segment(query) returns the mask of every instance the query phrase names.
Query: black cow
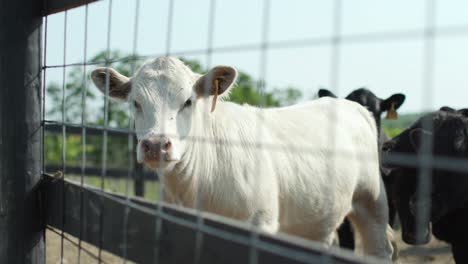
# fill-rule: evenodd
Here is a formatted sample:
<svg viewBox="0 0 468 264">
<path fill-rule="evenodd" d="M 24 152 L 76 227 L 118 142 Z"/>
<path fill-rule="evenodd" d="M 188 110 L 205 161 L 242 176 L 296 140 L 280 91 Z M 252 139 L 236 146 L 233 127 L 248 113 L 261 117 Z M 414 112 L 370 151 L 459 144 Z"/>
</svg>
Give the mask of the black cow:
<svg viewBox="0 0 468 264">
<path fill-rule="evenodd" d="M 398 136 L 383 145 L 384 156 L 400 153 L 417 156 L 422 154 L 423 150 L 431 148 L 423 145 L 432 142 L 432 148 L 431 152 L 435 160 L 439 157 L 441 162 L 453 159 L 453 161 L 463 162 L 449 168 L 438 166 L 430 169 L 430 173 L 420 175 L 420 170 L 417 166 L 418 162 L 413 162 L 413 166 L 394 163 L 389 165 L 394 167 L 390 176 L 394 178 L 393 195 L 402 226 L 402 239 L 409 244 L 425 244 L 429 242 L 431 231 L 429 222 L 425 222 L 419 227 L 420 233 L 416 235 L 416 217 L 423 209 L 430 210 L 429 220 L 432 224 L 432 232 L 434 236 L 451 244 L 454 257 L 456 263 L 468 263 L 468 165 L 468 116 L 468 110 L 464 109 L 457 111 L 451 108 L 443 107 L 439 111 L 425 115 Z M 430 177 L 431 186 L 430 193 L 430 204 L 428 199 L 419 200 L 418 189 L 420 177 Z M 425 129 L 425 124 L 432 124 L 430 130 Z"/>
<path fill-rule="evenodd" d="M 391 95 L 388 99 L 383 99 L 379 98 L 369 90 L 364 88 L 360 88 L 351 92 L 345 99 L 356 102 L 364 106 L 373 114 L 379 133 L 379 146 L 389 139 L 381 127 L 381 114 L 392 109 L 397 110 L 402 105 L 405 100 L 405 95 L 399 93 Z M 355 248 L 353 232 L 349 221 L 345 220 L 338 230 L 338 234 L 341 247 L 351 249 Z M 381 166 L 381 172 L 384 182 L 386 190 L 389 195 L 389 189 L 392 184 L 391 180 L 388 176 L 390 172 L 387 168 Z M 390 201 L 391 197 L 388 197 L 389 213 L 389 223 L 393 228 L 396 214 L 396 209 Z M 327 96 L 336 98 L 337 96 L 327 89 L 320 89 L 318 92 L 318 97 L 323 97 Z"/>
<path fill-rule="evenodd" d="M 390 110 L 393 104 L 395 111 L 404 103 L 405 99 L 405 95 L 399 93 L 391 95 L 389 98 L 385 99 L 378 98 L 376 95 L 369 90 L 365 88 L 360 88 L 351 92 L 345 99 L 356 102 L 367 108 L 373 115 L 378 129 L 381 130 L 381 117 L 382 113 Z M 326 89 L 321 89 L 317 92 L 319 97 L 323 97 L 327 96 L 336 98 L 337 96 L 330 91 Z"/>
</svg>

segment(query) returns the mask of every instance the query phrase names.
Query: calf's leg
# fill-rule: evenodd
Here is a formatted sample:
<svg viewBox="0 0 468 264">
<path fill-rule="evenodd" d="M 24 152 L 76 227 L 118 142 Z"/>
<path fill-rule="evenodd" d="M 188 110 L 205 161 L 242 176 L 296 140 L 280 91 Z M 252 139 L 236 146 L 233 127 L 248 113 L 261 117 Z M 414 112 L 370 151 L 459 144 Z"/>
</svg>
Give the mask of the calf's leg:
<svg viewBox="0 0 468 264">
<path fill-rule="evenodd" d="M 388 259 L 392 258 L 393 249 L 387 235 L 388 217 L 388 210 L 385 191 L 381 180 L 380 185 L 380 191 L 376 196 L 373 192 L 365 193 L 360 193 L 353 203 L 353 210 L 348 216 L 352 223 L 355 231 L 359 234 L 362 239 L 363 254 L 372 255 Z"/>
</svg>

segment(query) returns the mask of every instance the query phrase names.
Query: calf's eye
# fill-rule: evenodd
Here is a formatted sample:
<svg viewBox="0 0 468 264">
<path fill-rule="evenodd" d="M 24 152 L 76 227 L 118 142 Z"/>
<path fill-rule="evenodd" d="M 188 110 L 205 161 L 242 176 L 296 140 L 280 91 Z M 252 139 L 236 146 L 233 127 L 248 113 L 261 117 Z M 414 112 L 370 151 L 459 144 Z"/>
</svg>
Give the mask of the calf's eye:
<svg viewBox="0 0 468 264">
<path fill-rule="evenodd" d="M 182 108 L 183 109 L 184 109 L 191 106 L 192 104 L 192 103 L 191 99 L 188 99 L 184 104 Z"/>
<path fill-rule="evenodd" d="M 139 112 L 141 112 L 141 106 L 138 102 L 134 101 L 134 105 L 135 109 Z"/>
</svg>

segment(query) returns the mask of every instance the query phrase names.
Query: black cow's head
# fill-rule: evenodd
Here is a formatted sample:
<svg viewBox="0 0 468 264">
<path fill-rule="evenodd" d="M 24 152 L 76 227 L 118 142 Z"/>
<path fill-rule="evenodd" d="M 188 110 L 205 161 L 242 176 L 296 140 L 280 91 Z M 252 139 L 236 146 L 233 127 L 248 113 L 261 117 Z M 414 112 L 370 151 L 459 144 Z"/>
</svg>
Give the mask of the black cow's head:
<svg viewBox="0 0 468 264">
<path fill-rule="evenodd" d="M 391 109 L 393 104 L 393 110 L 398 109 L 403 103 L 405 100 L 405 95 L 400 93 L 394 94 L 387 99 L 383 99 L 379 98 L 369 90 L 364 88 L 360 88 L 350 93 L 345 99 L 356 102 L 366 107 L 373 115 L 376 121 L 377 127 L 380 128 L 380 118 L 382 113 L 387 111 Z M 326 97 L 324 96 L 333 97 L 337 98 L 332 92 L 326 89 L 320 89 L 318 93 L 318 97 Z"/>
<path fill-rule="evenodd" d="M 457 113 L 462 115 L 466 117 L 468 117 L 468 108 L 465 108 L 457 110 L 453 108 L 446 106 L 444 106 L 440 108 L 439 111 L 442 111 L 452 113 Z"/>
<path fill-rule="evenodd" d="M 409 244 L 424 244 L 430 241 L 430 227 L 429 222 L 425 223 L 423 227 L 419 229 L 422 235 L 418 238 L 417 234 L 415 214 L 419 213 L 419 208 L 414 205 L 419 205 L 414 200 L 417 188 L 417 179 L 419 172 L 415 167 L 400 165 L 398 162 L 385 164 L 391 168 L 389 177 L 393 180 L 393 187 L 389 196 L 394 200 L 392 202 L 396 208 L 399 216 L 402 228 L 402 237 L 405 242 Z M 415 155 L 416 151 L 412 142 L 413 130 L 407 129 L 399 135 L 391 140 L 386 142 L 382 147 L 384 156 L 395 154 L 411 155 Z"/>
<path fill-rule="evenodd" d="M 463 206 L 466 195 L 466 185 L 468 185 L 468 173 L 459 172 L 438 167 L 430 169 L 430 175 L 422 175 L 417 161 L 410 164 L 401 165 L 394 159 L 394 163 L 390 165 L 394 168 L 391 173 L 395 181 L 392 197 L 399 214 L 402 226 L 402 237 L 405 242 L 411 244 L 426 244 L 430 238 L 430 227 L 429 222 L 423 223 L 423 226 L 419 226 L 420 233 L 416 235 L 416 216 L 424 209 L 430 210 L 430 222 L 435 223 L 444 215 L 458 207 Z M 418 156 L 423 155 L 422 151 L 431 147 L 423 145 L 432 142 L 432 148 L 431 152 L 434 158 L 455 158 L 462 159 L 467 158 L 468 142 L 467 132 L 468 124 L 466 116 L 462 112 L 445 109 L 429 114 L 421 118 L 398 136 L 387 142 L 383 146 L 384 155 L 389 156 L 396 153 Z M 418 181 L 424 176 L 429 177 L 432 186 L 430 199 L 418 200 Z M 427 123 L 433 124 L 431 130 L 424 129 Z M 392 158 L 397 158 L 394 154 Z"/>
</svg>

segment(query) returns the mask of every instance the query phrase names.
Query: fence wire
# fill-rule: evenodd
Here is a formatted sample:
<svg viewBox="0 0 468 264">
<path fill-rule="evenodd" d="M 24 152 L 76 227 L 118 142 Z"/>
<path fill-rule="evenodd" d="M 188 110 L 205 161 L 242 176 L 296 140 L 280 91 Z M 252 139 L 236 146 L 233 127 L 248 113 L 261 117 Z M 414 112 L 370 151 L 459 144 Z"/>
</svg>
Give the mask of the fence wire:
<svg viewBox="0 0 468 264">
<path fill-rule="evenodd" d="M 44 146 L 48 136 L 60 134 L 61 157 L 61 173 L 66 177 L 76 171 L 67 158 L 67 143 L 72 136 L 79 135 L 80 156 L 78 181 L 81 187 L 85 187 L 90 170 L 89 164 L 97 166 L 97 162 L 89 162 L 87 149 L 95 136 L 101 139 L 101 152 L 100 163 L 99 188 L 104 193 L 110 189 L 106 184 L 112 177 L 110 163 L 109 143 L 112 138 L 122 138 L 126 141 L 125 152 L 128 156 L 127 164 L 123 164 L 124 193 L 126 210 L 124 216 L 124 230 L 118 230 L 122 243 L 120 255 L 124 262 L 128 261 L 128 238 L 131 232 L 128 227 L 131 210 L 150 210 L 137 204 L 132 198 L 131 184 L 144 190 L 156 192 L 158 201 L 165 201 L 164 192 L 164 169 L 158 168 L 154 179 L 160 179 L 154 190 L 147 190 L 144 180 L 137 182 L 135 178 L 144 176 L 136 176 L 136 170 L 143 169 L 135 164 L 136 134 L 133 117 L 127 109 L 128 121 L 127 128 L 117 128 L 110 125 L 111 103 L 109 99 L 110 75 L 108 70 L 106 74 L 102 113 L 102 124 L 90 124 L 87 112 L 92 105 L 88 102 L 88 92 L 89 70 L 102 65 L 109 67 L 117 63 L 127 62 L 131 64 L 130 71 L 131 76 L 136 72 L 141 61 L 162 56 L 185 56 L 204 55 L 206 68 L 210 69 L 213 65 L 213 54 L 222 53 L 244 53 L 255 51 L 259 54 L 258 81 L 255 88 L 260 96 L 259 106 L 263 107 L 267 105 L 264 96 L 268 82 L 269 52 L 280 49 L 293 49 L 324 46 L 330 48 L 328 86 L 334 92 L 341 91 L 340 82 L 343 60 L 342 47 L 362 42 L 372 44 L 403 40 L 422 40 L 424 44 L 422 53 L 423 106 L 433 106 L 435 90 L 434 80 L 436 60 L 435 42 L 439 38 L 450 36 L 468 36 L 468 25 L 436 26 L 437 0 L 426 0 L 424 29 L 350 34 L 343 34 L 343 0 L 334 0 L 330 18 L 332 22 L 332 34 L 328 37 L 316 37 L 276 41 L 270 40 L 271 20 L 271 6 L 275 3 L 270 0 L 262 0 L 260 43 L 225 46 L 214 46 L 216 20 L 220 19 L 215 10 L 223 5 L 221 1 L 209 0 L 206 47 L 201 49 L 178 51 L 173 50 L 174 21 L 178 19 L 176 15 L 176 0 L 167 0 L 167 25 L 165 39 L 165 51 L 158 54 L 138 55 L 141 6 L 140 0 L 135 0 L 135 8 L 126 19 L 133 22 L 132 47 L 131 56 L 114 58 L 111 49 L 112 44 L 111 33 L 117 28 L 112 28 L 112 20 L 117 19 L 113 14 L 113 0 L 107 0 L 106 46 L 104 59 L 89 60 L 89 13 L 94 4 L 84 3 L 84 41 L 82 62 L 69 62 L 67 58 L 68 23 L 68 11 L 64 11 L 63 32 L 63 55 L 61 64 L 49 64 L 48 55 L 57 51 L 47 49 L 48 38 L 49 16 L 44 16 L 43 83 L 42 122 L 45 129 L 42 139 Z M 234 241 L 249 248 L 248 263 L 253 264 L 260 263 L 261 252 L 270 252 L 292 260 L 298 260 L 308 263 L 317 263 L 316 259 L 311 259 L 309 255 L 299 255 L 292 250 L 266 243 L 260 238 L 261 234 L 253 222 L 248 223 L 249 232 L 248 239 L 215 229 L 205 223 L 204 209 L 202 204 L 203 190 L 199 189 L 194 203 L 197 210 L 195 222 L 191 222 L 165 213 L 163 204 L 159 203 L 151 213 L 154 217 L 154 237 L 159 238 L 162 233 L 163 221 L 173 222 L 195 230 L 195 243 L 192 263 L 200 264 L 205 235 L 214 235 L 229 241 Z M 419 201 L 431 202 L 431 176 L 434 169 L 468 173 L 468 164 L 465 159 L 439 156 L 432 152 L 434 142 L 430 141 L 420 143 L 424 147 L 418 155 L 396 154 L 388 158 L 389 162 L 402 166 L 420 169 L 417 196 Z M 262 140 L 263 136 L 261 126 L 264 116 L 258 111 L 258 134 L 255 142 L 248 142 L 200 136 L 187 136 L 186 140 L 231 148 L 250 146 L 273 153 L 288 151 L 300 156 L 321 152 L 330 157 L 325 161 L 331 166 L 335 166 L 338 157 L 360 160 L 363 164 L 372 157 L 373 153 L 351 153 L 344 149 L 338 153 L 325 151 L 308 146 L 296 146 L 272 144 Z M 101 213 L 100 223 L 97 229 L 100 238 L 97 255 L 82 245 L 85 240 L 83 229 L 87 228 L 87 223 L 81 222 L 77 241 L 71 240 L 64 231 L 66 223 L 64 215 L 61 230 L 49 229 L 60 236 L 60 258 L 61 264 L 66 259 L 65 240 L 77 247 L 77 263 L 83 263 L 82 251 L 99 263 L 108 263 L 103 257 L 104 213 Z M 81 122 L 77 123 L 67 119 L 67 71 L 77 67 L 82 69 L 80 92 Z M 48 104 L 57 103 L 47 99 L 47 71 L 62 70 L 61 101 L 61 120 L 49 120 L 46 114 Z M 424 223 L 430 220 L 430 208 L 426 207 L 416 215 L 416 234 L 422 234 Z M 331 136 L 339 128 L 337 124 L 338 114 L 336 110 L 326 113 L 331 121 L 325 129 Z M 318 257 L 321 263 L 331 263 L 335 261 L 326 249 Z M 159 243 L 154 245 L 154 263 L 158 263 L 163 253 Z M 81 192 L 79 219 L 86 219 L 86 215 L 83 195 Z M 48 149 L 44 147 L 42 157 L 44 172 L 50 172 L 46 159 Z M 433 123 L 428 119 L 423 119 L 422 129 L 433 131 Z M 330 147 L 338 144 L 333 136 L 327 139 Z M 97 209 L 101 212 L 105 211 L 104 203 L 100 203 Z M 166 109 L 162 109 L 163 119 L 167 118 Z M 259 165 L 262 157 L 256 157 Z M 67 205 L 63 202 L 63 212 Z M 63 201 L 67 200 L 64 193 Z M 256 170 L 256 174 L 262 173 Z"/>
</svg>

